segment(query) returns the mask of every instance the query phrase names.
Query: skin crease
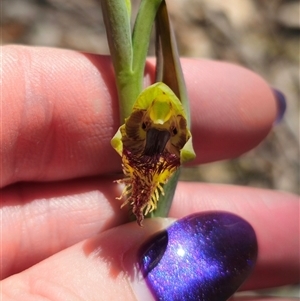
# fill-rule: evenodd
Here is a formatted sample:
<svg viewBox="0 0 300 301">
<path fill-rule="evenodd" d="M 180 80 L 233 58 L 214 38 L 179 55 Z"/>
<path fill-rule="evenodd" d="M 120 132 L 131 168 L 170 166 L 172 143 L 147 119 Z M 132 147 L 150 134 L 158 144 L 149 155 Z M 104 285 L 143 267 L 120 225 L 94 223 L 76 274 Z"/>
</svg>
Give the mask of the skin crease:
<svg viewBox="0 0 300 301">
<path fill-rule="evenodd" d="M 33 300 L 36 294 L 52 300 L 93 300 L 105 295 L 106 299 L 119 300 L 120 296 L 128 300 L 135 300 L 127 279 L 122 271 L 122 255 L 130 253 L 134 257 L 139 246 L 152 234 L 162 228 L 160 220 L 148 220 L 141 230 L 135 223 L 125 224 L 128 211 L 119 209 L 120 203 L 113 198 L 121 193 L 109 174 L 120 170 L 120 159 L 108 143 L 119 126 L 116 92 L 109 58 L 65 50 L 16 46 L 6 46 L 2 48 L 3 72 L 1 115 L 1 205 L 1 275 L 4 300 Z M 197 158 L 193 164 L 235 157 L 256 146 L 268 134 L 276 117 L 276 104 L 270 88 L 260 77 L 243 68 L 226 63 L 184 59 L 183 65 L 191 106 L 193 140 Z M 259 288 L 298 282 L 299 278 L 299 226 L 299 197 L 279 192 L 239 187 L 193 183 L 180 183 L 169 216 L 177 218 L 196 212 L 208 210 L 224 210 L 235 213 L 249 221 L 256 231 L 259 244 L 259 255 L 257 267 L 243 288 Z M 150 60 L 147 69 L 145 82 L 149 83 L 152 79 L 154 68 Z M 102 254 L 105 249 L 110 255 L 109 260 Z"/>
</svg>

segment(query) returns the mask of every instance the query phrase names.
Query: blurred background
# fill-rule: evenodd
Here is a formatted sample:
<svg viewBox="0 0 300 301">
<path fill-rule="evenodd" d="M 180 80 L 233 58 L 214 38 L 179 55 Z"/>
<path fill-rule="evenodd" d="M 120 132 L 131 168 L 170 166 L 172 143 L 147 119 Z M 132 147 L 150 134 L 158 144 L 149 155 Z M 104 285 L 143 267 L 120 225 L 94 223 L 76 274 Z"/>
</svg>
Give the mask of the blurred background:
<svg viewBox="0 0 300 301">
<path fill-rule="evenodd" d="M 183 180 L 243 185 L 281 190 L 299 194 L 299 110 L 300 92 L 299 88 L 300 22 L 300 2 L 293 0 L 226 0 L 166 0 L 174 27 L 181 56 L 231 61 L 251 69 L 262 76 L 269 84 L 283 92 L 287 100 L 287 111 L 281 123 L 276 125 L 265 141 L 253 150 L 236 159 L 206 164 L 196 167 L 184 169 L 181 176 Z M 2 44 L 9 43 L 67 48 L 81 51 L 107 54 L 109 53 L 99 0 L 2 0 L 1 30 L 2 34 Z M 299 287 L 280 290 L 279 294 L 299 297 Z M 139 1 L 133 0 L 133 12 L 137 11 Z M 148 54 L 154 55 L 154 47 L 152 43 Z"/>
</svg>

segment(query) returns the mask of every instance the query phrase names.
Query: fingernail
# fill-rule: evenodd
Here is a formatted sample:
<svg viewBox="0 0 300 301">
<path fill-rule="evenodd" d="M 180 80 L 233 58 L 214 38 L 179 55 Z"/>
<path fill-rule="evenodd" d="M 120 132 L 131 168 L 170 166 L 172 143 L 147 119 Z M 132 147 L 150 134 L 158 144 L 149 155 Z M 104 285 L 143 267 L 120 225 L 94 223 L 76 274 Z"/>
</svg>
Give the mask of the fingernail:
<svg viewBox="0 0 300 301">
<path fill-rule="evenodd" d="M 277 116 L 274 122 L 274 125 L 278 124 L 283 118 L 284 114 L 286 110 L 286 99 L 284 94 L 280 91 L 274 88 L 272 88 L 276 100 L 277 106 Z"/>
<path fill-rule="evenodd" d="M 155 300 L 216 300 L 220 301 L 228 299 L 240 286 L 250 274 L 254 267 L 256 261 L 258 248 L 255 233 L 252 227 L 248 222 L 237 216 L 230 213 L 220 212 L 205 212 L 186 217 L 173 223 L 170 227 L 151 238 L 139 249 L 139 267 L 146 283 Z"/>
</svg>

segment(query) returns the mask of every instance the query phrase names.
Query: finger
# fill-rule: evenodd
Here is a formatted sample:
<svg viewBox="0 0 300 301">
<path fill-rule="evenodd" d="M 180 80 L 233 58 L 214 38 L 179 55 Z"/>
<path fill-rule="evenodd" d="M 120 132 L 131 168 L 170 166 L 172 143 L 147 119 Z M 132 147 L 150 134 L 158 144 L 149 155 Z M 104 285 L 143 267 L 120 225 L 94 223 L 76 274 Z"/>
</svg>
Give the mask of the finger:
<svg viewBox="0 0 300 301">
<path fill-rule="evenodd" d="M 113 183 L 113 179 L 89 178 L 65 182 L 59 182 L 38 184 L 34 183 L 20 183 L 4 188 L 1 194 L 1 246 L 0 250 L 1 266 L 1 279 L 27 268 L 61 250 L 98 233 L 127 221 L 128 215 L 126 210 L 120 210 L 120 201 L 115 200 L 115 196 L 122 194 L 117 185 Z"/>
<path fill-rule="evenodd" d="M 145 221 L 145 227 L 140 228 L 134 223 L 127 224 L 108 230 L 93 238 L 88 239 L 60 252 L 27 270 L 21 273 L 8 278 L 2 281 L 2 288 L 4 295 L 8 295 L 15 300 L 19 300 L 21 295 L 23 299 L 30 297 L 42 296 L 50 300 L 57 300 L 58 296 L 63 300 L 96 300 L 100 299 L 109 300 L 118 300 L 121 298 L 125 300 L 149 300 L 149 291 L 141 277 L 141 272 L 137 263 L 140 259 L 141 253 L 141 245 L 150 240 L 153 241 L 153 233 L 154 234 L 170 225 L 172 221 L 165 219 L 152 219 Z M 164 274 L 165 278 L 165 285 L 170 289 L 175 288 L 169 277 L 171 275 Z M 186 283 L 189 284 L 189 272 L 186 276 Z M 197 284 L 194 280 L 192 286 Z M 156 279 L 161 282 L 164 279 Z M 220 288 L 214 288 L 215 291 Z M 172 272 L 170 268 L 168 272 Z"/>
<path fill-rule="evenodd" d="M 2 292 L 4 296 L 10 296 L 11 300 L 24 300 L 39 296 L 42 296 L 48 300 L 121 300 L 136 300 L 122 266 L 123 262 L 123 256 L 127 255 L 132 262 L 141 243 L 149 236 L 162 228 L 161 223 L 157 222 L 150 227 L 139 228 L 135 223 L 126 224 L 103 233 L 98 236 L 79 243 L 65 250 L 58 253 L 23 272 L 3 280 L 1 284 Z M 114 242 L 114 246 L 110 245 Z"/>
<path fill-rule="evenodd" d="M 5 46 L 3 50 L 3 62 L 2 115 L 1 161 L 3 162 L 1 184 L 2 186 L 19 181 L 27 181 L 58 180 L 105 173 L 120 170 L 120 159 L 110 146 L 110 140 L 119 126 L 117 96 L 111 63 L 108 57 L 55 49 L 14 46 Z M 273 94 L 267 84 L 257 75 L 241 67 L 229 64 L 210 61 L 190 60 L 184 59 L 183 65 L 189 96 L 191 101 L 192 129 L 197 157 L 196 163 L 211 161 L 234 157 L 256 146 L 267 134 L 270 130 L 276 115 L 276 105 Z M 149 84 L 154 73 L 154 64 L 148 63 L 146 71 Z M 14 88 L 18 82 L 18 89 Z"/>
<path fill-rule="evenodd" d="M 118 193 L 110 180 L 104 181 L 102 185 L 99 178 L 82 181 L 70 181 L 68 186 L 59 185 L 55 183 L 44 184 L 45 187 L 34 184 L 27 186 L 8 187 L 3 192 L 3 197 L 12 205 L 2 207 L 2 257 L 6 259 L 2 269 L 3 277 L 16 273 L 53 254 L 83 239 L 91 236 L 124 222 L 128 215 L 128 208 L 119 209 L 120 202 L 113 199 Z M 299 248 L 299 240 L 297 224 L 299 218 L 297 214 L 299 207 L 298 198 L 292 195 L 264 190 L 227 186 L 190 183 L 179 183 L 171 210 L 170 216 L 180 218 L 195 212 L 201 212 L 209 210 L 221 210 L 235 213 L 249 221 L 257 233 L 259 242 L 259 258 L 261 269 L 256 272 L 260 275 L 265 276 L 273 284 L 294 279 L 298 267 L 294 264 L 297 259 Z M 47 186 L 48 192 L 46 196 L 44 192 Z M 262 281 L 262 285 L 267 284 Z"/>
<path fill-rule="evenodd" d="M 100 171 L 104 172 L 114 169 L 117 164 L 107 163 L 113 153 L 109 145 L 109 140 L 113 134 L 114 129 L 117 128 L 118 110 L 116 106 L 116 94 L 110 62 L 106 57 L 87 55 L 72 51 L 14 46 L 3 47 L 3 65 L 4 75 L 2 105 L 2 155 L 1 162 L 5 162 L 2 169 L 2 185 L 24 180 L 41 180 L 73 178 L 82 175 L 94 174 Z M 18 82 L 18 89 L 13 88 Z"/>
</svg>

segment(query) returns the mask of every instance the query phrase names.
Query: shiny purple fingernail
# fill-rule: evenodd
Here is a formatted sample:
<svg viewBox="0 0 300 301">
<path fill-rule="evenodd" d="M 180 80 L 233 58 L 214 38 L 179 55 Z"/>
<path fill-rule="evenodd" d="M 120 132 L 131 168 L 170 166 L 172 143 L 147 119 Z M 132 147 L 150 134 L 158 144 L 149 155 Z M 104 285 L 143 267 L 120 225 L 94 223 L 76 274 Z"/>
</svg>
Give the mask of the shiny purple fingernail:
<svg viewBox="0 0 300 301">
<path fill-rule="evenodd" d="M 240 286 L 250 274 L 255 264 L 258 250 L 255 232 L 250 224 L 238 216 L 224 212 L 203 212 L 203 213 L 191 215 L 177 221 L 166 230 L 154 236 L 142 246 L 139 255 L 139 265 L 148 286 L 156 300 L 164 300 L 168 301 L 175 300 L 227 300 Z"/>
<path fill-rule="evenodd" d="M 274 88 L 272 88 L 273 92 L 274 93 L 277 104 L 277 117 L 275 121 L 274 120 L 274 124 L 279 124 L 282 119 L 286 110 L 286 99 L 283 93 L 278 90 Z"/>
</svg>

